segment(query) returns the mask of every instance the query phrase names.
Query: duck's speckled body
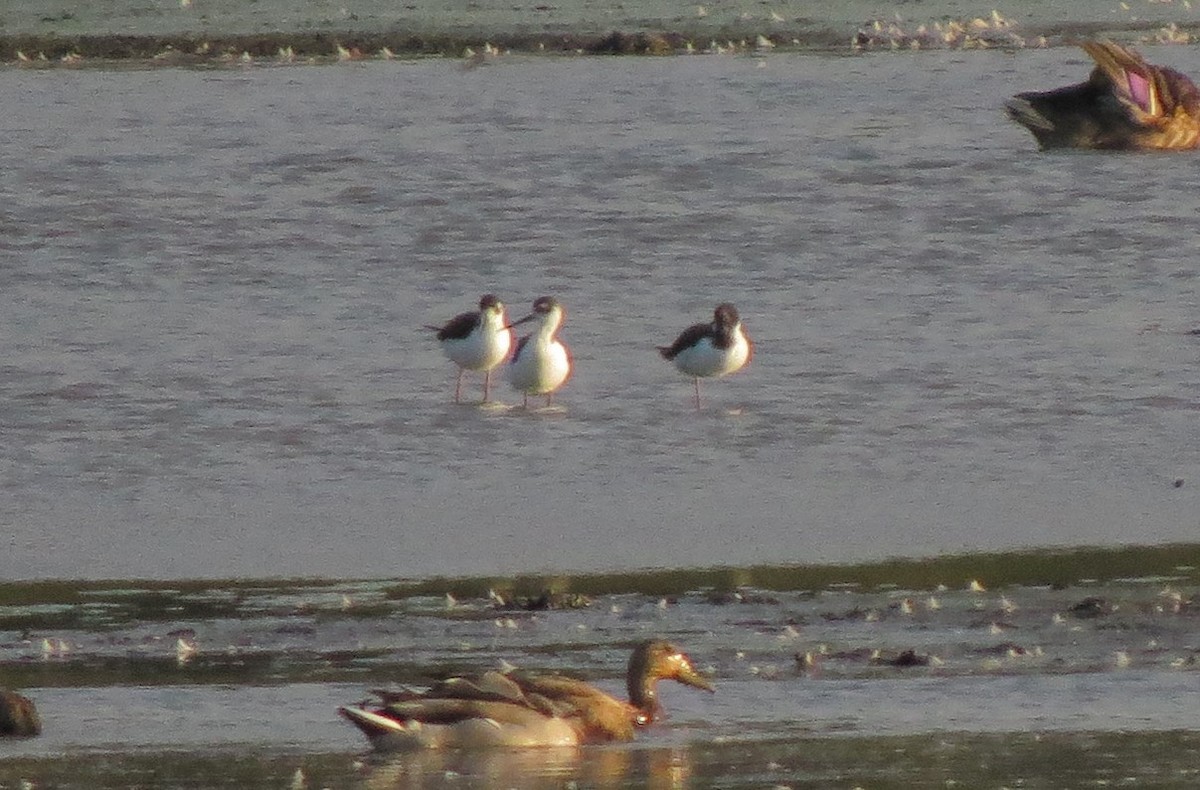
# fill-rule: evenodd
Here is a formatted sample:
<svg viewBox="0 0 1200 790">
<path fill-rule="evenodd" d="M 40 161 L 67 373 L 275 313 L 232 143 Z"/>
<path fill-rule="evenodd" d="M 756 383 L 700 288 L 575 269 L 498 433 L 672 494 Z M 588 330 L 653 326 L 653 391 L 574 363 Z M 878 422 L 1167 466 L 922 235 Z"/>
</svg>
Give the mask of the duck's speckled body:
<svg viewBox="0 0 1200 790">
<path fill-rule="evenodd" d="M 712 692 L 714 686 L 696 672 L 687 656 L 665 641 L 651 641 L 640 644 L 631 656 L 627 676 L 629 702 L 621 701 L 583 681 L 556 675 L 537 675 L 514 672 L 488 672 L 476 677 L 456 677 L 441 682 L 425 692 L 375 692 L 382 704 L 374 707 L 342 707 L 339 712 L 360 729 L 378 750 L 406 749 L 571 746 L 587 743 L 632 740 L 636 726 L 649 723 L 661 715 L 656 689 L 658 680 L 669 679 Z"/>
</svg>

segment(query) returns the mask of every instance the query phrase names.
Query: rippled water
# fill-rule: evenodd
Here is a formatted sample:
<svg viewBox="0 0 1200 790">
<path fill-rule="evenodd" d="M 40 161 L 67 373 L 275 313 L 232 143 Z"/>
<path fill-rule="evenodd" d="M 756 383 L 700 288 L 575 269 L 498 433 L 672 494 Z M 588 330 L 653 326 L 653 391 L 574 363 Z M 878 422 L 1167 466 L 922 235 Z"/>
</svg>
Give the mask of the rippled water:
<svg viewBox="0 0 1200 790">
<path fill-rule="evenodd" d="M 3 141 L 2 316 L 3 521 L 11 526 L 0 574 L 10 577 L 378 576 L 854 559 L 977 548 L 1165 541 L 1192 537 L 1197 513 L 1197 276 L 1188 256 L 1199 176 L 1187 157 L 1044 155 L 998 109 L 1015 89 L 1060 84 L 1083 73 L 1081 56 L 1055 51 L 820 57 L 506 60 L 470 71 L 446 61 L 220 71 L 0 71 Z M 438 323 L 495 290 L 519 316 L 536 295 L 555 294 L 565 303 L 577 372 L 550 413 L 451 405 L 453 370 L 421 325 Z M 721 300 L 736 302 L 759 348 L 748 371 L 705 387 L 706 410 L 691 411 L 689 385 L 652 351 Z M 1162 50 L 1151 58 L 1184 66 L 1187 50 Z"/>
<path fill-rule="evenodd" d="M 3 360 L 0 364 L 0 579 L 319 577 L 312 587 L 117 583 L 81 593 L 70 585 L 9 585 L 0 597 L 0 680 L 34 695 L 48 724 L 44 738 L 5 747 L 0 785 L 117 786 L 139 771 L 167 785 L 285 786 L 397 786 L 528 782 L 689 786 L 909 786 L 1054 777 L 1060 787 L 1130 778 L 1186 783 L 1193 774 L 1194 547 L 1151 561 L 1118 552 L 1076 570 L 983 578 L 993 593 L 965 591 L 982 550 L 1194 541 L 1197 522 L 1197 275 L 1190 259 L 1199 175 L 1188 156 L 1043 155 L 999 110 L 1011 93 L 1080 79 L 1082 55 L 1061 50 L 645 59 L 501 58 L 479 69 L 442 61 L 209 70 L 0 70 L 0 228 Z M 580 673 L 616 689 L 628 644 L 653 632 L 679 640 L 720 684 L 718 696 L 671 694 L 672 720 L 632 749 L 597 750 L 532 769 L 518 758 L 376 763 L 332 710 L 383 681 L 421 682 L 439 665 L 491 666 L 500 659 Z M 494 290 L 518 317 L 539 294 L 565 302 L 577 373 L 550 411 L 450 404 L 454 372 L 426 331 Z M 577 612 L 497 612 L 476 591 L 446 606 L 456 582 L 435 582 L 421 593 L 360 580 L 646 568 L 731 567 L 728 578 L 643 576 Z M 747 371 L 705 386 L 705 410 L 691 410 L 691 389 L 652 350 L 725 299 L 738 305 L 758 349 Z M 935 556 L 967 552 L 910 577 L 765 583 L 749 566 Z M 1196 73 L 1189 49 L 1147 48 L 1150 59 Z M 887 663 L 909 649 L 931 663 L 906 669 Z M 1033 569 L 1060 556 L 1027 554 L 1009 561 Z M 177 640 L 196 639 L 201 651 L 180 664 Z M 820 671 L 803 670 L 794 655 L 812 652 Z"/>
</svg>

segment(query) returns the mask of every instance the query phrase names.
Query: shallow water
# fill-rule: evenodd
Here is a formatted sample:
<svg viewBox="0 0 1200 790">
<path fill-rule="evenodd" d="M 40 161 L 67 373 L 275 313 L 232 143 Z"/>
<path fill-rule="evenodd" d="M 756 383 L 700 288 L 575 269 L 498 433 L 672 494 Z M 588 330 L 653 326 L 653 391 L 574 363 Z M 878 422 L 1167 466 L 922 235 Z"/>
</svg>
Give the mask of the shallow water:
<svg viewBox="0 0 1200 790">
<path fill-rule="evenodd" d="M 467 786 L 693 786 L 914 787 L 957 781 L 972 786 L 1009 786 L 1018 778 L 1035 786 L 1082 787 L 1119 777 L 1185 783 L 1194 776 L 1197 566 L 1171 567 L 1169 557 L 1114 552 L 1057 556 L 1076 580 L 1052 586 L 961 579 L 961 566 L 950 560 L 919 565 L 948 583 L 915 589 L 903 567 L 840 568 L 841 582 L 810 586 L 826 569 L 792 569 L 792 582 L 777 589 L 706 587 L 704 575 L 647 574 L 619 580 L 557 579 L 559 590 L 611 590 L 569 600 L 575 608 L 531 610 L 525 597 L 503 590 L 487 599 L 466 594 L 478 580 L 446 580 L 436 598 L 403 585 L 335 582 L 148 585 L 141 588 L 71 584 L 29 586 L 23 604 L 0 607 L 0 666 L 39 706 L 46 732 L 38 739 L 0 742 L 0 786 L 121 787 L 134 775 L 152 777 L 155 786 L 296 786 L 328 787 Z M 446 672 L 487 669 L 507 660 L 525 669 L 568 672 L 619 695 L 629 646 L 654 634 L 682 645 L 718 688 L 712 695 L 667 684 L 661 691 L 668 719 L 640 733 L 636 744 L 557 751 L 375 755 L 335 711 L 383 685 L 425 685 Z M 1104 573 L 1132 563 L 1149 575 L 1121 579 Z M 680 587 L 695 591 L 655 595 L 628 590 Z M 867 583 L 879 573 L 892 573 L 896 583 Z M 1200 548 L 1178 546 L 1179 557 L 1194 558 Z"/>
<path fill-rule="evenodd" d="M 1077 52 L 1061 50 L 645 59 L 499 58 L 477 68 L 439 61 L 210 70 L 0 70 L 0 153 L 0 288 L 6 355 L 0 366 L 0 579 L 258 579 L 240 582 L 16 583 L 0 590 L 0 680 L 34 696 L 47 724 L 42 739 L 0 743 L 0 786 L 122 787 L 136 774 L 159 786 L 722 786 L 1075 786 L 1194 783 L 1196 492 L 1197 277 L 1190 262 L 1198 178 L 1187 157 L 1044 155 L 998 109 L 1012 92 L 1078 80 L 1088 67 Z M 382 683 L 426 683 L 445 667 L 477 670 L 504 660 L 582 675 L 616 691 L 629 645 L 654 633 L 676 639 L 719 684 L 716 696 L 667 690 L 671 719 L 630 747 L 546 755 L 433 756 L 377 761 L 333 711 Z M 426 331 L 492 290 L 518 315 L 543 292 L 564 300 L 577 372 L 551 411 L 449 404 L 454 375 Z M 748 371 L 704 387 L 705 409 L 690 410 L 690 389 L 652 351 L 721 300 L 736 302 L 758 347 Z M 495 608 L 485 590 L 545 570 L 525 583 L 590 594 L 591 606 L 562 612 Z M 1197 73 L 1190 48 L 1146 48 L 1151 59 Z M 1079 555 L 1044 548 L 1173 543 L 1194 545 Z M 850 565 L 900 555 L 928 562 Z M 645 567 L 672 569 L 630 577 L 608 572 Z"/>
<path fill-rule="evenodd" d="M 977 549 L 1191 540 L 1197 511 L 1197 276 L 1188 259 L 1198 177 L 1186 158 L 1043 155 L 998 109 L 1015 89 L 1060 84 L 1083 72 L 1079 55 L 1057 51 L 665 59 L 508 59 L 470 72 L 445 61 L 224 71 L 0 71 L 0 97 L 23 110 L 2 119 L 3 206 L 0 331 L 7 340 L 0 395 L 7 551 L 0 553 L 0 574 L 8 578 L 282 576 L 368 577 L 859 559 Z M 576 374 L 550 412 L 452 405 L 453 369 L 420 326 L 439 323 L 494 290 L 518 317 L 536 295 L 555 293 L 566 305 Z M 705 386 L 705 410 L 690 409 L 690 386 L 652 351 L 724 299 L 737 304 L 758 347 L 748 371 Z M 1190 50 L 1164 48 L 1151 57 L 1186 68 Z"/>
<path fill-rule="evenodd" d="M 837 739 L 739 742 L 695 748 L 594 749 L 581 753 L 422 754 L 363 760 L 339 754 L 258 753 L 251 756 L 234 753 L 144 753 L 128 755 L 82 755 L 55 763 L 22 759 L 0 764 L 0 775 L 16 784 L 32 776 L 62 788 L 124 788 L 138 780 L 162 787 L 507 788 L 615 787 L 826 788 L 998 787 L 1009 786 L 1079 788 L 1114 785 L 1145 787 L 1186 787 L 1195 781 L 1196 738 L 1186 732 L 1119 734 L 1100 733 L 1083 738 L 1020 734 L 1002 737 L 955 734 L 934 738 Z M 1155 753 L 1154 761 L 1140 759 Z"/>
</svg>

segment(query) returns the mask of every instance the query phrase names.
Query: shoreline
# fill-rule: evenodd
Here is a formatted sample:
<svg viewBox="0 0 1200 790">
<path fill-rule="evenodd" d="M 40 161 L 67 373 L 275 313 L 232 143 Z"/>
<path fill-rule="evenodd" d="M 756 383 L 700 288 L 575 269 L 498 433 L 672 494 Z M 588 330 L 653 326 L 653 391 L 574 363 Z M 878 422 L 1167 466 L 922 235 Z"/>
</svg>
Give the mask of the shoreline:
<svg viewBox="0 0 1200 790">
<path fill-rule="evenodd" d="M 957 589 L 978 578 L 992 587 L 1045 586 L 1063 588 L 1094 583 L 1168 578 L 1177 583 L 1200 584 L 1200 543 L 1173 543 L 1153 544 L 1030 547 L 1005 551 L 970 551 L 929 556 L 899 556 L 852 563 L 793 563 L 690 567 L 650 567 L 602 570 L 531 570 L 514 573 L 410 577 L 301 577 L 86 578 L 37 578 L 0 580 L 0 606 L 74 605 L 106 596 L 147 595 L 155 607 L 173 596 L 204 596 L 215 591 L 296 595 L 304 591 L 319 594 L 372 588 L 389 600 L 429 597 L 439 599 L 447 593 L 462 597 L 488 598 L 491 590 L 511 596 L 536 596 L 545 592 L 596 595 L 646 594 L 679 595 L 699 590 L 730 591 L 749 589 L 791 592 L 831 588 L 932 590 L 943 584 Z"/>
<path fill-rule="evenodd" d="M 175 33 L 19 34 L 0 35 L 0 65 L 37 66 L 131 63 L 154 65 L 196 66 L 254 62 L 311 63 L 442 57 L 482 60 L 499 54 L 598 55 L 762 54 L 774 51 L 845 54 L 868 51 L 972 50 L 1074 47 L 1080 40 L 1101 37 L 1137 45 L 1188 44 L 1200 39 L 1200 23 L 1186 27 L 1141 20 L 1119 25 L 1096 22 L 1018 26 L 995 13 L 991 19 L 975 18 L 925 24 L 907 24 L 871 20 L 853 29 L 831 24 L 801 26 L 764 31 L 764 24 L 753 20 L 717 25 L 694 24 L 666 29 L 595 30 L 584 26 L 577 30 L 468 29 L 451 25 L 440 31 L 402 30 L 371 32 L 347 28 L 339 31 L 307 30 L 217 34 L 189 31 Z"/>
</svg>

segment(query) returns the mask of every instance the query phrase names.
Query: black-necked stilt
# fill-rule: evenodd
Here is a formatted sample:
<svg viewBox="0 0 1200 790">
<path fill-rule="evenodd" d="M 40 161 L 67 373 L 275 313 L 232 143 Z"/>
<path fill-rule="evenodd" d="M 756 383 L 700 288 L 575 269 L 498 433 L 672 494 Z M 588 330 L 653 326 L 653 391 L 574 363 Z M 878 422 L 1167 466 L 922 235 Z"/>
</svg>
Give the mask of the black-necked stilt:
<svg viewBox="0 0 1200 790">
<path fill-rule="evenodd" d="M 455 403 L 460 401 L 462 376 L 466 370 L 483 371 L 485 375 L 483 401 L 488 402 L 490 394 L 490 372 L 507 358 L 512 345 L 513 335 L 507 323 L 504 305 L 495 295 L 487 294 L 481 298 L 478 311 L 467 312 L 457 315 L 440 328 L 431 326 L 427 327 L 435 332 L 444 352 L 459 368 L 455 391 Z"/>
<path fill-rule="evenodd" d="M 513 387 L 524 394 L 523 405 L 528 407 L 528 395 L 545 395 L 549 406 L 554 391 L 561 387 L 569 377 L 572 369 L 570 355 L 565 345 L 556 338 L 556 333 L 563 322 L 565 313 L 561 304 L 554 297 L 543 296 L 534 301 L 533 313 L 512 324 L 512 327 L 535 319 L 540 322 L 536 331 L 520 339 L 506 371 L 506 377 Z"/>
<path fill-rule="evenodd" d="M 748 364 L 753 354 L 753 346 L 743 327 L 735 307 L 728 303 L 721 303 L 715 309 L 712 322 L 696 324 L 683 331 L 671 346 L 657 348 L 664 358 L 674 363 L 677 369 L 693 378 L 695 390 L 695 407 L 700 408 L 699 379 L 703 377 L 719 377 L 738 371 Z"/>
</svg>

